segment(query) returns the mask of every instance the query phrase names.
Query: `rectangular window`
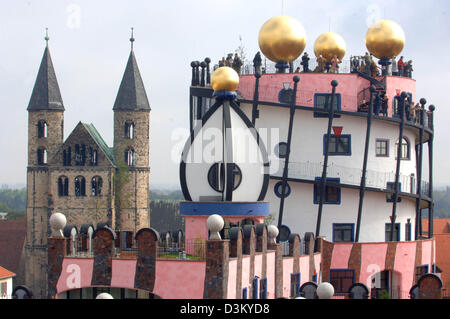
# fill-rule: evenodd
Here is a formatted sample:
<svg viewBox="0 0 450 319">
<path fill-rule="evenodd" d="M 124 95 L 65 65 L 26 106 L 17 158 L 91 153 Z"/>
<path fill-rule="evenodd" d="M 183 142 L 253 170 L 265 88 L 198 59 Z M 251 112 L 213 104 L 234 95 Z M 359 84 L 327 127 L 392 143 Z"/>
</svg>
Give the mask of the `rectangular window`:
<svg viewBox="0 0 450 319">
<path fill-rule="evenodd" d="M 300 277 L 300 273 L 294 273 L 296 274 L 291 274 L 290 297 L 293 298 L 300 296 Z"/>
<path fill-rule="evenodd" d="M 412 236 L 411 232 L 412 230 L 412 226 L 410 222 L 409 221 L 406 225 L 405 223 L 405 241 L 410 241 L 412 240 Z"/>
<path fill-rule="evenodd" d="M 383 139 L 377 139 L 376 142 L 376 157 L 389 157 L 389 140 Z"/>
<path fill-rule="evenodd" d="M 335 293 L 341 294 L 344 293 L 348 293 L 349 289 L 354 283 L 354 270 L 351 269 L 333 270 L 334 269 L 330 270 L 330 282 L 333 286 L 335 290 Z"/>
<path fill-rule="evenodd" d="M 242 295 L 242 299 L 247 299 L 247 288 L 243 288 Z"/>
<path fill-rule="evenodd" d="M 260 299 L 267 299 L 267 278 L 265 278 L 260 280 L 260 293 L 259 295 Z"/>
<path fill-rule="evenodd" d="M 390 223 L 386 223 L 385 226 L 385 241 L 387 242 L 391 241 L 391 228 L 392 224 Z M 394 241 L 400 241 L 400 223 L 396 223 L 394 226 L 394 235 L 393 237 Z"/>
<path fill-rule="evenodd" d="M 324 199 L 324 200 L 323 204 L 336 205 L 340 205 L 341 203 L 341 188 L 336 186 L 335 185 L 340 183 L 340 179 L 332 178 L 327 178 L 327 184 L 325 188 Z M 316 183 L 314 185 L 314 204 L 319 204 L 320 202 L 320 192 L 321 182 L 320 184 L 321 178 L 319 177 L 315 179 Z M 330 183 L 331 185 L 328 184 Z"/>
<path fill-rule="evenodd" d="M 326 118 L 329 116 L 328 113 L 328 106 L 330 102 L 331 104 L 331 94 L 329 93 L 319 93 L 314 95 L 314 108 L 316 109 L 326 111 L 324 112 L 316 112 L 314 113 L 314 117 L 321 118 Z M 335 94 L 335 97 L 333 105 L 334 107 L 334 111 L 337 112 L 341 110 L 341 95 L 339 94 Z M 340 118 L 340 115 L 335 114 L 334 117 L 336 118 Z"/>
<path fill-rule="evenodd" d="M 388 192 L 394 192 L 395 188 L 395 183 L 393 182 L 388 182 L 387 184 L 387 188 L 386 188 Z M 394 195 L 393 193 L 391 194 L 387 194 L 386 197 L 386 201 L 392 203 L 394 202 Z M 401 190 L 401 183 L 399 183 L 398 186 L 398 191 L 400 194 Z M 397 202 L 401 202 L 401 197 L 398 197 L 398 198 Z"/>
<path fill-rule="evenodd" d="M 331 135 L 330 138 L 329 148 L 328 155 L 331 156 L 351 156 L 351 135 L 342 135 L 339 137 L 334 136 L 336 135 Z M 323 140 L 323 153 L 325 156 L 326 150 L 327 136 L 325 133 Z"/>
<path fill-rule="evenodd" d="M 258 299 L 258 283 L 259 279 L 258 277 L 254 277 L 252 281 L 252 299 Z"/>
<path fill-rule="evenodd" d="M 338 242 L 336 243 L 343 242 L 354 242 L 354 224 L 333 224 L 333 242 Z"/>
</svg>

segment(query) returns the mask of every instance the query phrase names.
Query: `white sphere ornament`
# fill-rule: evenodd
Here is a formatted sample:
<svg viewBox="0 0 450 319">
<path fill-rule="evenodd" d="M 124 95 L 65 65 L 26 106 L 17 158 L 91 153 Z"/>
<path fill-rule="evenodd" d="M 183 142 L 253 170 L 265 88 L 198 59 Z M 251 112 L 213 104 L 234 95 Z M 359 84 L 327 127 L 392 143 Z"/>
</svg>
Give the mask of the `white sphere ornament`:
<svg viewBox="0 0 450 319">
<path fill-rule="evenodd" d="M 63 237 L 63 235 L 62 231 L 66 225 L 67 221 L 67 220 L 64 214 L 60 213 L 56 213 L 52 214 L 49 220 L 50 225 L 53 231 L 52 232 L 52 236 L 57 237 Z"/>
<path fill-rule="evenodd" d="M 96 299 L 115 299 L 108 293 L 99 293 L 101 294 L 97 295 Z"/>
<path fill-rule="evenodd" d="M 269 225 L 268 227 L 268 231 L 269 241 L 270 243 L 275 244 L 276 242 L 276 237 L 278 236 L 279 232 L 278 228 L 274 225 Z"/>
<path fill-rule="evenodd" d="M 207 227 L 210 232 L 210 236 L 209 239 L 212 240 L 221 240 L 221 238 L 219 232 L 223 229 L 224 225 L 224 221 L 222 217 L 222 216 L 215 214 L 210 216 L 209 216 L 207 220 Z"/>
<path fill-rule="evenodd" d="M 317 288 L 316 293 L 319 299 L 330 299 L 333 297 L 334 293 L 334 288 L 331 284 L 327 282 L 322 282 L 324 283 L 319 284 Z"/>
</svg>

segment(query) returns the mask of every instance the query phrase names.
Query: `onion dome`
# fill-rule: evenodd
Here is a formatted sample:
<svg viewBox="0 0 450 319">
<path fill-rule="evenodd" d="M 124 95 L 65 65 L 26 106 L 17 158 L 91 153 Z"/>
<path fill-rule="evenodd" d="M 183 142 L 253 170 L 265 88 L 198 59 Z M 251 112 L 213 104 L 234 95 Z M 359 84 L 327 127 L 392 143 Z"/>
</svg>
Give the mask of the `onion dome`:
<svg viewBox="0 0 450 319">
<path fill-rule="evenodd" d="M 335 54 L 341 61 L 345 55 L 346 51 L 346 45 L 345 41 L 339 34 L 332 32 L 328 32 L 320 35 L 315 42 L 314 47 L 314 52 L 317 58 L 321 55 L 328 62 L 330 62 Z"/>
<path fill-rule="evenodd" d="M 306 34 L 304 28 L 300 22 L 293 18 L 288 16 L 277 16 L 270 19 L 261 27 L 258 38 L 259 46 L 263 54 L 270 60 L 277 63 L 280 62 L 291 62 L 298 58 L 304 50 L 306 46 Z"/>
<path fill-rule="evenodd" d="M 236 91 L 239 85 L 239 76 L 237 72 L 233 69 L 229 67 L 221 67 L 216 69 L 212 75 L 211 80 L 211 85 L 214 91 Z"/>
<path fill-rule="evenodd" d="M 405 34 L 400 25 L 393 21 L 389 20 L 381 20 L 374 23 L 367 32 L 365 39 L 366 46 L 370 53 L 379 59 L 390 59 L 400 54 L 404 48 L 405 40 Z"/>
</svg>

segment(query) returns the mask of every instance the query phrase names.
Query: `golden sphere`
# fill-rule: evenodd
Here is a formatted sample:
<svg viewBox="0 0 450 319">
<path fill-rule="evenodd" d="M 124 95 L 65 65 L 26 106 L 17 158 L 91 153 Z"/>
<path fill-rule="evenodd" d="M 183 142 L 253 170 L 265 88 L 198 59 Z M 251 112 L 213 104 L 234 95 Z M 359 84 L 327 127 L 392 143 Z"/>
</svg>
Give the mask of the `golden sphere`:
<svg viewBox="0 0 450 319">
<path fill-rule="evenodd" d="M 214 71 L 211 77 L 211 84 L 214 91 L 236 91 L 239 85 L 239 76 L 237 72 L 233 69 L 229 67 L 220 67 Z"/>
<path fill-rule="evenodd" d="M 320 35 L 315 42 L 314 47 L 314 52 L 317 57 L 322 56 L 328 62 L 330 62 L 335 54 L 341 61 L 345 55 L 346 51 L 346 43 L 344 39 L 338 34 L 333 32 L 328 32 Z"/>
<path fill-rule="evenodd" d="M 260 30 L 258 40 L 261 51 L 268 59 L 274 62 L 291 62 L 298 58 L 304 50 L 306 46 L 306 34 L 304 29 L 300 22 L 293 18 L 288 16 L 277 16 L 266 21 Z"/>
<path fill-rule="evenodd" d="M 373 55 L 379 59 L 390 59 L 399 55 L 403 50 L 405 42 L 405 34 L 400 25 L 393 21 L 389 20 L 381 20 L 374 23 L 367 32 L 365 39 L 366 47 Z"/>
</svg>

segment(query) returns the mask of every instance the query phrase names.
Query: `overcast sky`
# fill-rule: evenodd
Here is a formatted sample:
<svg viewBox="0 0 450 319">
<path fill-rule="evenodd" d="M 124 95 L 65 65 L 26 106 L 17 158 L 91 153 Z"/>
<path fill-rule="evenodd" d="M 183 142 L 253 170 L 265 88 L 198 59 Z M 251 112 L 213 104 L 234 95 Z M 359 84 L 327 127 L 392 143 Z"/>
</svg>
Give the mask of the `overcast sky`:
<svg viewBox="0 0 450 319">
<path fill-rule="evenodd" d="M 27 149 L 27 108 L 45 45 L 45 27 L 49 28 L 49 46 L 66 111 L 64 115 L 64 137 L 68 136 L 79 121 L 94 124 L 109 146 L 113 143 L 113 106 L 130 50 L 130 27 L 135 29 L 135 53 L 152 109 L 150 117 L 150 160 L 152 185 L 178 185 L 178 163 L 172 162 L 173 134 L 175 130 L 188 127 L 189 86 L 191 78 L 190 62 L 210 57 L 214 63 L 228 53 L 234 52 L 240 44 L 241 35 L 246 54 L 251 59 L 258 49 L 257 35 L 263 23 L 273 16 L 284 14 L 294 17 L 304 25 L 308 37 L 306 51 L 312 54 L 314 41 L 322 33 L 331 30 L 342 35 L 347 44 L 347 58 L 365 53 L 364 37 L 369 25 L 380 18 L 393 19 L 402 26 L 407 37 L 403 55 L 414 62 L 414 77 L 417 81 L 417 95 L 436 105 L 435 126 L 435 186 L 450 184 L 450 177 L 448 137 L 450 133 L 449 76 L 450 27 L 449 16 L 450 0 L 413 1 L 409 0 L 364 1 L 358 0 L 333 1 L 267 0 L 206 0 L 126 1 L 0 0 L 0 116 L 0 184 L 26 183 Z"/>
</svg>

